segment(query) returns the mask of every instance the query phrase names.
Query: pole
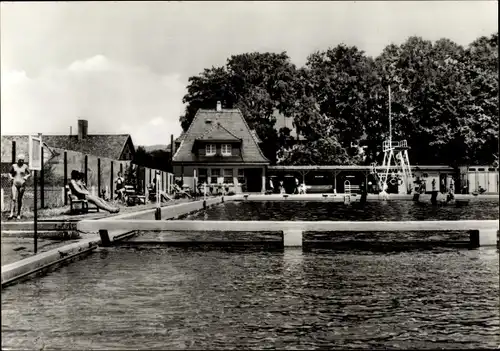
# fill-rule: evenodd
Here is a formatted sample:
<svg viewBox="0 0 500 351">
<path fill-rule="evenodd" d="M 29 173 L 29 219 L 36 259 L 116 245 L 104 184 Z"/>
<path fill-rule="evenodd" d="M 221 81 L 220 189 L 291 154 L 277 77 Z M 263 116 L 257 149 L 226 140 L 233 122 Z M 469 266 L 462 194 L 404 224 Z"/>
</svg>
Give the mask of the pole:
<svg viewBox="0 0 500 351">
<path fill-rule="evenodd" d="M 35 170 L 34 173 L 34 252 L 36 255 L 37 251 L 37 179 L 38 171 Z"/>
<path fill-rule="evenodd" d="M 42 145 L 41 152 L 42 166 L 40 180 L 41 180 L 40 185 L 40 198 L 41 208 L 43 209 L 45 206 L 44 201 L 44 171 L 43 167 L 44 153 L 44 149 Z"/>
<path fill-rule="evenodd" d="M 391 112 L 391 89 L 390 84 L 388 88 L 389 98 L 389 145 L 392 149 L 392 129 Z"/>
<path fill-rule="evenodd" d="M 14 139 L 12 142 L 12 164 L 16 163 L 17 159 L 16 161 L 16 142 Z"/>
<path fill-rule="evenodd" d="M 114 198 L 113 185 L 113 180 L 114 174 L 113 176 L 114 169 L 114 165 L 113 161 L 111 161 L 110 166 L 110 189 L 109 198 L 112 199 Z"/>
<path fill-rule="evenodd" d="M 84 174 L 85 178 L 84 180 L 86 185 L 88 186 L 88 155 L 85 155 L 84 160 Z"/>
<path fill-rule="evenodd" d="M 102 159 L 98 158 L 97 163 L 97 181 L 98 197 L 102 198 L 101 197 L 101 160 Z"/>
<path fill-rule="evenodd" d="M 36 169 L 34 172 L 34 252 L 36 255 L 37 251 L 37 241 L 38 239 L 37 226 L 37 181 L 38 172 Z M 42 139 L 42 134 L 38 133 L 39 140 L 41 149 L 41 152 L 42 152 L 43 148 Z M 40 156 L 41 156 L 40 169 L 43 169 L 43 154 L 41 153 Z M 30 150 L 31 153 L 34 150 Z"/>
<path fill-rule="evenodd" d="M 64 151 L 64 205 L 67 205 L 67 188 L 66 190 L 67 182 L 67 153 L 68 152 Z"/>
<path fill-rule="evenodd" d="M 157 207 L 160 208 L 161 206 L 160 189 L 160 185 L 158 179 L 158 177 L 159 171 L 155 170 L 155 177 L 156 191 Z"/>
</svg>

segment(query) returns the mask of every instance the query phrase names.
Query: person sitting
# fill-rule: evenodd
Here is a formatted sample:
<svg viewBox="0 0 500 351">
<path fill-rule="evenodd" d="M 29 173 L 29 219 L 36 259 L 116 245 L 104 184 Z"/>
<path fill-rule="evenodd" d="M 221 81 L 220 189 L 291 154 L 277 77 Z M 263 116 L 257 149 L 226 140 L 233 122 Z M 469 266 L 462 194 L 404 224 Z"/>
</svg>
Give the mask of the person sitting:
<svg viewBox="0 0 500 351">
<path fill-rule="evenodd" d="M 91 195 L 86 188 L 80 173 L 74 169 L 71 173 L 71 177 L 69 185 L 71 191 L 74 196 L 81 200 L 86 200 L 99 208 L 107 211 L 111 213 L 118 213 L 120 208 L 111 206 L 102 199 L 98 197 Z"/>
<path fill-rule="evenodd" d="M 115 189 L 116 189 L 115 192 L 117 195 L 116 199 L 123 200 L 124 196 L 125 188 L 125 181 L 123 177 L 121 172 L 119 172 L 115 181 L 116 186 Z"/>
</svg>

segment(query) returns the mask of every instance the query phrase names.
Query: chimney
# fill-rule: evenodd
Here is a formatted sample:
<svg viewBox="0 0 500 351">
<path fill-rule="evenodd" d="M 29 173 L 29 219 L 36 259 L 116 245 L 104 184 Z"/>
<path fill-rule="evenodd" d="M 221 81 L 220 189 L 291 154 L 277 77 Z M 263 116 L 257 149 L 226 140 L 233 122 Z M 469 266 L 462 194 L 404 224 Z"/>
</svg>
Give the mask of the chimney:
<svg viewBox="0 0 500 351">
<path fill-rule="evenodd" d="M 72 135 L 72 126 L 70 126 L 70 138 Z"/>
<path fill-rule="evenodd" d="M 79 119 L 78 122 L 78 139 L 79 141 L 84 139 L 87 137 L 88 129 L 88 121 L 86 120 Z"/>
<path fill-rule="evenodd" d="M 216 111 L 220 112 L 221 110 L 222 112 L 222 106 L 220 101 L 217 101 L 217 106 Z"/>
</svg>

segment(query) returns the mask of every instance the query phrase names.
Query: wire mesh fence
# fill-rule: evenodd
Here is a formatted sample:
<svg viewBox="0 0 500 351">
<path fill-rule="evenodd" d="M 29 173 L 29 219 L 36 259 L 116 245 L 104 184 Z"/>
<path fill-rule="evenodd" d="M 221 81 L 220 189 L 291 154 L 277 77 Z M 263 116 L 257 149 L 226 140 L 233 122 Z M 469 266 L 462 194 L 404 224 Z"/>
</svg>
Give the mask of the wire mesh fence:
<svg viewBox="0 0 500 351">
<path fill-rule="evenodd" d="M 34 180 L 36 172 L 37 184 L 37 208 L 52 208 L 61 207 L 68 204 L 64 185 L 69 183 L 72 170 L 82 173 L 87 187 L 92 194 L 108 200 L 115 198 L 116 182 L 119 172 L 124 179 L 126 185 L 133 185 L 137 193 L 146 194 L 149 183 L 147 177 L 157 171 L 145 167 L 134 165 L 131 161 L 115 160 L 81 153 L 73 151 L 51 148 L 50 152 L 45 152 L 43 171 L 31 172 L 31 176 L 25 184 L 25 192 L 23 198 L 23 210 L 33 211 L 34 205 Z M 2 195 L 2 211 L 10 211 L 12 188 L 12 183 L 8 175 L 12 162 L 4 163 L 2 165 L 1 183 Z M 168 172 L 159 171 L 158 177 L 164 179 L 169 178 Z M 165 191 L 169 190 L 165 186 Z"/>
</svg>

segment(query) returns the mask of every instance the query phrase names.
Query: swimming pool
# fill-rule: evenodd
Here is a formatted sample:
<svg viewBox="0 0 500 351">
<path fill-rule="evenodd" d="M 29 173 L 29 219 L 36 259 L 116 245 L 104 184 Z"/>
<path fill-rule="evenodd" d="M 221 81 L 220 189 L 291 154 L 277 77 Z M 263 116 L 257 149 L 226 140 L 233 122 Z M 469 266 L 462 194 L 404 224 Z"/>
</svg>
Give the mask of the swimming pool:
<svg viewBox="0 0 500 351">
<path fill-rule="evenodd" d="M 499 199 L 494 200 L 487 200 L 473 201 L 467 206 L 462 207 L 450 206 L 433 206 L 429 204 L 419 204 L 409 201 L 368 202 L 364 204 L 354 203 L 346 206 L 342 203 L 315 201 L 267 201 L 229 201 L 209 208 L 205 211 L 201 211 L 184 217 L 187 220 L 257 220 L 298 221 L 319 221 L 323 220 L 338 221 L 401 221 L 436 220 L 499 219 Z"/>
<path fill-rule="evenodd" d="M 7 349 L 59 348 L 64 349 L 246 349 L 279 348 L 307 349 L 316 348 L 467 348 L 496 347 L 500 342 L 498 260 L 498 251 L 494 249 L 468 250 L 435 249 L 431 251 L 384 253 L 357 251 L 340 253 L 292 250 L 278 252 L 246 250 L 142 249 L 111 248 L 92 255 L 82 264 L 72 264 L 46 276 L 10 287 L 2 292 L 2 348 Z"/>
<path fill-rule="evenodd" d="M 223 248 L 173 248 L 160 245 L 156 247 L 141 245 L 134 247 L 121 246 L 103 249 L 76 264 L 72 264 L 48 275 L 10 287 L 2 292 L 2 348 L 7 349 L 45 348 L 80 349 L 232 349 L 290 348 L 299 349 L 324 348 L 477 348 L 496 347 L 500 344 L 499 287 L 499 251 L 493 247 L 474 250 L 451 248 L 380 250 L 364 249 L 303 251 L 299 249 L 273 250 Z M 253 220 L 258 219 L 291 220 L 344 220 L 467 219 L 498 219 L 498 201 L 483 201 L 465 208 L 421 206 L 408 202 L 367 203 L 363 208 L 351 205 L 314 202 L 228 202 L 191 215 L 187 219 Z M 171 233 L 146 232 L 130 241 L 166 237 L 171 238 Z M 260 233 L 267 240 L 273 233 Z M 351 238 L 363 233 L 350 233 Z"/>
</svg>

